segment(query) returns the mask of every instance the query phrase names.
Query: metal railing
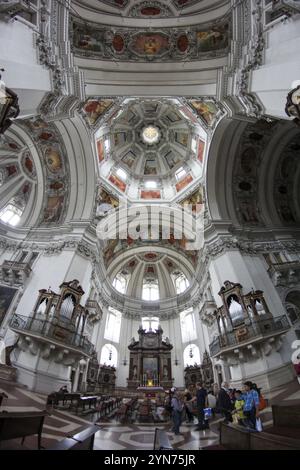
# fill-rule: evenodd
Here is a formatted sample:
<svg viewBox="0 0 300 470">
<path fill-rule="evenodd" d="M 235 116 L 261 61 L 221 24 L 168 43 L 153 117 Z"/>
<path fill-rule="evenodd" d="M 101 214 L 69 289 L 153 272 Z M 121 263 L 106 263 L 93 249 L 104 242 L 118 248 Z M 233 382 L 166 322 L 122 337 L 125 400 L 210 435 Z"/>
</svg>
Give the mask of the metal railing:
<svg viewBox="0 0 300 470">
<path fill-rule="evenodd" d="M 242 346 L 242 344 L 258 338 L 268 336 L 273 333 L 275 333 L 289 329 L 290 325 L 286 315 L 281 315 L 283 316 L 258 320 L 253 322 L 249 325 L 242 325 L 233 332 L 228 332 L 217 337 L 209 346 L 211 356 L 215 356 L 223 350 L 232 347 Z"/>
<path fill-rule="evenodd" d="M 18 314 L 14 314 L 10 321 L 10 327 L 15 330 L 30 332 L 63 344 L 64 345 L 79 349 L 89 355 L 91 355 L 94 350 L 94 346 L 86 337 L 75 332 L 69 327 L 70 323 L 55 317 L 47 320 L 31 317 L 26 317 Z"/>
</svg>

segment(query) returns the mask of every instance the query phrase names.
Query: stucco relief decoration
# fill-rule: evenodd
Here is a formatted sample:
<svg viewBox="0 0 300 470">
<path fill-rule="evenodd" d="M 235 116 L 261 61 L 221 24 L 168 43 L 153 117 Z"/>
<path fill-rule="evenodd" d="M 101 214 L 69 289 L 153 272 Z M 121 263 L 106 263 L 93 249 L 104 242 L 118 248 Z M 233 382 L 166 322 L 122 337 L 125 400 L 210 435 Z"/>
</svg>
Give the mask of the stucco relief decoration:
<svg viewBox="0 0 300 470">
<path fill-rule="evenodd" d="M 106 60 L 112 60 L 116 59 L 125 61 L 136 60 L 144 61 L 183 60 L 195 60 L 222 57 L 228 54 L 231 34 L 229 19 L 218 20 L 205 28 L 197 25 L 185 28 L 179 27 L 159 29 L 155 28 L 142 30 L 135 28 L 121 28 L 113 29 L 105 25 L 93 24 L 86 25 L 73 18 L 71 38 L 75 55 Z"/>
<path fill-rule="evenodd" d="M 40 220 L 41 224 L 55 223 L 56 224 L 62 222 L 67 208 L 69 180 L 68 163 L 66 151 L 56 128 L 53 124 L 48 123 L 39 117 L 21 121 L 20 124 L 25 127 L 39 147 L 43 161 L 43 167 L 45 182 L 44 210 Z M 32 174 L 33 170 L 32 164 L 28 156 L 25 155 L 24 166 L 27 172 Z M 27 194 L 28 190 L 24 193 Z"/>
<path fill-rule="evenodd" d="M 173 0 L 173 3 L 176 8 L 181 10 L 181 9 L 190 7 L 199 3 L 199 0 Z"/>
<path fill-rule="evenodd" d="M 172 16 L 172 12 L 168 6 L 158 1 L 143 1 L 132 7 L 129 11 L 129 16 L 135 17 L 148 18 L 155 18 L 168 17 Z"/>
<path fill-rule="evenodd" d="M 129 0 L 101 0 L 101 2 L 120 9 L 123 9 L 128 5 L 129 1 Z"/>
</svg>

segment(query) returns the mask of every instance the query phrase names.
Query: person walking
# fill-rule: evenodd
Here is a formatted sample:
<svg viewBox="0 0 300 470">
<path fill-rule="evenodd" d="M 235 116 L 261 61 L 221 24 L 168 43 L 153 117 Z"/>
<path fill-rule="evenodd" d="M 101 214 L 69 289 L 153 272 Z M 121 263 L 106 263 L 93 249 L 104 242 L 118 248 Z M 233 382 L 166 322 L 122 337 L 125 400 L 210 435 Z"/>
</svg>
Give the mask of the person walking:
<svg viewBox="0 0 300 470">
<path fill-rule="evenodd" d="M 176 434 L 174 435 L 179 435 L 180 433 L 180 427 L 182 420 L 182 413 L 184 406 L 181 398 L 176 389 L 173 394 L 172 400 L 171 402 L 172 410 L 172 414 L 173 426 L 172 431 Z"/>
<path fill-rule="evenodd" d="M 207 393 L 203 386 L 201 382 L 196 383 L 196 397 L 195 397 L 197 405 L 197 409 L 198 425 L 196 429 L 197 430 L 203 430 L 207 428 L 208 427 L 205 421 L 204 409 L 207 407 Z"/>
<path fill-rule="evenodd" d="M 243 398 L 245 402 L 244 407 L 245 422 L 248 427 L 254 430 L 256 429 L 256 420 L 259 416 L 259 411 L 260 401 L 258 392 L 254 389 L 251 381 L 247 381 L 242 385 L 244 385 Z"/>
</svg>

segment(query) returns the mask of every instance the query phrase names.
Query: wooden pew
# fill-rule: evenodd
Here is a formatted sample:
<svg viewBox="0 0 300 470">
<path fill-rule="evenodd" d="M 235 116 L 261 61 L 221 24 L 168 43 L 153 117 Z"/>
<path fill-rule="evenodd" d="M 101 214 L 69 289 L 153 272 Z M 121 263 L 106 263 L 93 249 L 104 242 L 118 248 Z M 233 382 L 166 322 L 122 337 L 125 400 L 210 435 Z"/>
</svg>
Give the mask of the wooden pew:
<svg viewBox="0 0 300 470">
<path fill-rule="evenodd" d="M 73 436 L 69 436 L 56 444 L 51 448 L 45 450 L 93 450 L 95 433 L 99 430 L 99 426 L 95 425 L 88 426 L 89 427 Z"/>
<path fill-rule="evenodd" d="M 81 405 L 82 409 L 82 413 L 85 409 L 85 405 L 88 404 L 90 410 L 93 404 L 94 408 L 96 407 L 98 398 L 97 396 L 80 396 L 77 400 L 76 409 L 76 413 L 78 413 L 78 410 Z"/>
<path fill-rule="evenodd" d="M 41 449 L 41 443 L 42 431 L 45 417 L 50 414 L 45 410 L 44 411 L 30 412 L 7 412 L 3 411 L 0 415 L 0 442 L 18 438 L 22 438 L 22 446 L 24 442 L 25 437 L 37 434 L 38 449 Z"/>
<path fill-rule="evenodd" d="M 8 398 L 8 396 L 3 392 L 1 392 L 0 395 L 0 405 L 1 407 L 2 402 L 4 398 Z"/>
<path fill-rule="evenodd" d="M 70 406 L 72 406 L 73 402 L 73 400 L 77 400 L 82 396 L 78 393 L 63 393 L 55 392 L 48 395 L 47 400 L 47 405 L 53 405 L 51 406 L 57 405 L 55 406 L 59 405 L 59 402 L 62 401 L 62 405 L 63 405 L 69 401 L 70 401 Z"/>
</svg>

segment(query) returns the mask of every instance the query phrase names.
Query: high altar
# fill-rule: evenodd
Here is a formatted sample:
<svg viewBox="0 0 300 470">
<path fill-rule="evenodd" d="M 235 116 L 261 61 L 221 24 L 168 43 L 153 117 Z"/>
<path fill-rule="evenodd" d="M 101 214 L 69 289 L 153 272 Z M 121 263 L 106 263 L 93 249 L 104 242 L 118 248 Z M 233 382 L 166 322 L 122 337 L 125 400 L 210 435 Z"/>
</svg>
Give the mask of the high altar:
<svg viewBox="0 0 300 470">
<path fill-rule="evenodd" d="M 173 382 L 171 364 L 171 351 L 173 347 L 170 343 L 168 338 L 162 339 L 163 331 L 160 326 L 154 331 L 147 331 L 140 327 L 138 331 L 139 337 L 138 342 L 133 338 L 128 348 L 130 352 L 130 360 L 129 369 L 128 388 L 133 389 L 147 389 L 151 390 L 166 389 L 172 387 Z"/>
</svg>

